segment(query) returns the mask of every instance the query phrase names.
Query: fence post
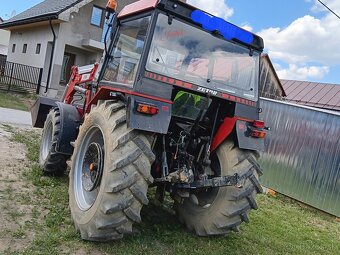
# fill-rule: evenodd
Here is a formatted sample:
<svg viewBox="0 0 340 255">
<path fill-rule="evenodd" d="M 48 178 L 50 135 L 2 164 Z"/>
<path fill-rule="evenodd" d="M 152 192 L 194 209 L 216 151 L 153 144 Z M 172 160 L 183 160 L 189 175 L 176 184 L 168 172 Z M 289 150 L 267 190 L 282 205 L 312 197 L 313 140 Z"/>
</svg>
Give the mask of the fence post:
<svg viewBox="0 0 340 255">
<path fill-rule="evenodd" d="M 8 92 L 9 92 L 11 88 L 13 75 L 14 67 L 14 63 L 12 63 L 11 72 L 10 77 L 10 81 L 8 87 Z"/>
<path fill-rule="evenodd" d="M 40 68 L 38 82 L 36 92 L 36 94 L 38 94 L 39 96 L 40 92 L 41 82 L 42 80 L 43 68 Z"/>
</svg>

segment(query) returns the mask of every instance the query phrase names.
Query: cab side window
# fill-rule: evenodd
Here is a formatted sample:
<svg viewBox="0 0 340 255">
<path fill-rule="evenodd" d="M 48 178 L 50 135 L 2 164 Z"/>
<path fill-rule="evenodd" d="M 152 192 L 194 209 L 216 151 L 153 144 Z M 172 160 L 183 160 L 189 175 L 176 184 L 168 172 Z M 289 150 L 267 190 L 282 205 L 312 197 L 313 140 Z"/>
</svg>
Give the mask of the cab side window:
<svg viewBox="0 0 340 255">
<path fill-rule="evenodd" d="M 120 28 L 119 34 L 114 44 L 115 46 L 111 54 L 111 58 L 104 73 L 103 80 L 110 82 L 113 82 L 131 86 L 134 84 L 141 55 L 145 43 L 147 30 L 150 22 L 150 17 L 146 17 L 136 20 L 127 22 L 122 24 Z"/>
</svg>

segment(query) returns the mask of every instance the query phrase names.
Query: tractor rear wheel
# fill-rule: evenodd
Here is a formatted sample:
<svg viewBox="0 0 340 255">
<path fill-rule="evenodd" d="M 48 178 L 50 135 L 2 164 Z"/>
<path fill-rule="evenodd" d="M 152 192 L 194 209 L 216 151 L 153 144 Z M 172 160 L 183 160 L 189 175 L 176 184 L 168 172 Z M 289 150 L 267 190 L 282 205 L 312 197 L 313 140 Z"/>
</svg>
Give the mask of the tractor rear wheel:
<svg viewBox="0 0 340 255">
<path fill-rule="evenodd" d="M 229 186 L 225 187 L 204 189 L 193 193 L 181 203 L 175 202 L 175 209 L 180 221 L 186 225 L 189 230 L 194 231 L 200 236 L 205 236 L 225 234 L 233 230 L 238 232 L 238 227 L 243 221 L 248 222 L 248 212 L 252 209 L 257 209 L 257 205 L 255 199 L 256 194 L 263 192 L 258 180 L 258 177 L 261 172 L 259 165 L 256 162 L 255 156 L 253 152 L 242 150 L 235 146 L 233 142 L 229 140 L 223 143 L 212 157 L 212 168 L 217 176 L 224 176 L 238 174 L 245 177 L 245 180 L 241 187 Z"/>
<path fill-rule="evenodd" d="M 140 213 L 142 206 L 148 204 L 147 192 L 149 184 L 154 182 L 149 170 L 155 158 L 151 148 L 149 135 L 126 127 L 126 109 L 124 103 L 112 101 L 99 101 L 85 118 L 84 122 L 80 129 L 72 158 L 72 165 L 70 175 L 69 193 L 71 214 L 76 227 L 80 231 L 82 239 L 93 241 L 108 241 L 122 238 L 124 234 L 133 233 L 133 224 L 141 221 Z"/>
<path fill-rule="evenodd" d="M 67 167 L 67 161 L 69 156 L 56 152 L 56 148 L 58 136 L 61 128 L 60 125 L 60 113 L 58 109 L 54 107 L 49 113 L 46 119 L 44 126 L 42 135 L 42 139 L 40 147 L 39 158 L 39 164 L 44 173 L 48 174 L 57 175 L 62 175 L 65 171 Z"/>
</svg>

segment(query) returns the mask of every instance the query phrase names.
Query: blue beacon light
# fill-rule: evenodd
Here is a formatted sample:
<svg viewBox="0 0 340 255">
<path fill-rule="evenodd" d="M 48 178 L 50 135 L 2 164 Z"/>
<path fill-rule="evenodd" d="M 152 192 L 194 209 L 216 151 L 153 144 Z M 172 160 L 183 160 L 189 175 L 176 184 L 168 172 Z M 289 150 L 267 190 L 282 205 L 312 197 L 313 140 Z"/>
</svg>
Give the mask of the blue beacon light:
<svg viewBox="0 0 340 255">
<path fill-rule="evenodd" d="M 228 40 L 236 39 L 242 42 L 247 44 L 251 44 L 253 42 L 254 38 L 253 34 L 238 27 L 228 22 L 221 18 L 212 16 L 200 10 L 196 10 L 192 12 L 191 17 L 194 22 L 201 24 L 203 28 L 211 32 L 215 31 L 215 30 L 219 31 L 224 38 Z"/>
</svg>

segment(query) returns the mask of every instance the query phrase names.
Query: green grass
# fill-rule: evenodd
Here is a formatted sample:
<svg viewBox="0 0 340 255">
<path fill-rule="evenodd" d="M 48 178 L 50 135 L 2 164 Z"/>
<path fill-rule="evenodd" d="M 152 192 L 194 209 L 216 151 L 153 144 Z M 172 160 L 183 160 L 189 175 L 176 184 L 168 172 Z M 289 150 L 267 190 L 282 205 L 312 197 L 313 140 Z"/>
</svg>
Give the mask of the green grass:
<svg viewBox="0 0 340 255">
<path fill-rule="evenodd" d="M 31 105 L 26 101 L 30 100 L 34 100 L 34 96 L 30 95 L 22 94 L 18 94 L 10 92 L 10 93 L 2 91 L 0 91 L 0 107 L 5 108 L 15 109 L 18 110 L 29 111 Z"/>
<path fill-rule="evenodd" d="M 44 219 L 28 225 L 14 233 L 15 236 L 23 236 L 28 233 L 34 233 L 35 237 L 33 243 L 19 254 L 72 254 L 81 249 L 86 254 L 163 254 L 290 254 L 339 254 L 340 248 L 340 224 L 335 218 L 282 196 L 272 197 L 265 195 L 258 196 L 259 210 L 250 213 L 250 223 L 241 225 L 241 233 L 232 233 L 227 236 L 204 238 L 198 237 L 186 230 L 177 220 L 169 205 L 159 207 L 152 204 L 143 208 L 142 213 L 143 223 L 137 227 L 140 233 L 133 236 L 127 236 L 122 240 L 109 243 L 93 243 L 82 241 L 72 224 L 68 207 L 68 178 L 65 176 L 61 178 L 47 177 L 43 176 L 37 164 L 39 137 L 33 132 L 26 133 L 14 133 L 13 141 L 21 142 L 27 146 L 27 157 L 32 161 L 31 171 L 25 174 L 27 181 L 33 183 L 35 187 L 35 195 L 40 199 L 31 202 L 36 206 L 34 215 L 38 216 L 42 207 L 48 211 Z"/>
</svg>

